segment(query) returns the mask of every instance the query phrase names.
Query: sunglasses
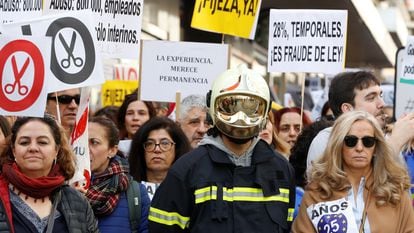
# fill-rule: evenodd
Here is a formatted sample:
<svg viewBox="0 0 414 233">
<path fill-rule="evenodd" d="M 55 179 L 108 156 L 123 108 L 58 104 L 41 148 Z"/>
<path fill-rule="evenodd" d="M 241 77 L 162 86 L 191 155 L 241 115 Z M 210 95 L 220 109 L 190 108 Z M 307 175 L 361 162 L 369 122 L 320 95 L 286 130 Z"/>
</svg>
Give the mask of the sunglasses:
<svg viewBox="0 0 414 233">
<path fill-rule="evenodd" d="M 364 147 L 369 148 L 375 145 L 377 140 L 375 137 L 369 136 L 365 136 L 361 138 L 356 137 L 358 136 L 350 135 L 349 135 L 344 138 L 344 142 L 346 146 L 351 148 L 356 146 L 359 140 L 361 140 L 364 146 Z"/>
<path fill-rule="evenodd" d="M 75 100 L 75 102 L 78 106 L 80 102 L 80 95 L 71 96 L 69 95 L 62 95 L 60 96 L 50 96 L 46 99 L 51 100 L 57 100 L 61 104 L 69 104 L 73 101 L 71 100 Z"/>
</svg>

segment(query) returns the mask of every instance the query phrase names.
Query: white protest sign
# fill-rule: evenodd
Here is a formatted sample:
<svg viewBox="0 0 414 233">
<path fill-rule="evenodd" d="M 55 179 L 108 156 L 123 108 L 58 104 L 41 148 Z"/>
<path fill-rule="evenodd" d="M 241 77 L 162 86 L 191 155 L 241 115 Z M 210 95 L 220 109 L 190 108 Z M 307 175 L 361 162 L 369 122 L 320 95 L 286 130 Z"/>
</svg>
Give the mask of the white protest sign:
<svg viewBox="0 0 414 233">
<path fill-rule="evenodd" d="M 87 10 L 93 14 L 93 30 L 91 34 L 97 42 L 96 46 L 104 58 L 116 58 L 139 59 L 140 41 L 143 9 L 144 0 L 68 0 L 64 1 L 60 0 L 45 0 L 45 4 L 44 14 L 70 12 Z"/>
<path fill-rule="evenodd" d="M 17 21 L 33 19 L 42 15 L 42 0 L 26 0 L 6 1 L 0 0 L 0 23 L 8 23 Z"/>
<path fill-rule="evenodd" d="M 413 90 L 414 86 L 414 37 L 410 35 L 407 39 L 407 44 L 405 48 L 402 48 L 397 51 L 396 62 L 395 64 L 396 68 L 396 75 L 395 86 L 396 84 L 395 93 L 395 104 L 394 108 L 395 110 L 394 115 L 396 120 L 405 113 L 414 112 L 414 94 Z"/>
<path fill-rule="evenodd" d="M 346 42 L 347 30 L 347 10 L 277 10 L 273 9 L 270 11 L 269 24 L 268 68 L 268 72 L 318 72 L 330 74 L 334 74 L 343 71 L 345 63 Z"/>
<path fill-rule="evenodd" d="M 216 77 L 227 69 L 228 65 L 229 45 L 221 44 L 183 42 L 153 41 L 142 41 L 142 58 L 141 62 L 142 66 L 140 87 L 142 100 L 146 100 L 168 102 L 175 102 L 176 92 L 180 92 L 183 98 L 189 95 L 194 94 L 205 95 L 211 88 L 211 84 Z"/>
<path fill-rule="evenodd" d="M 48 76 L 47 85 L 48 92 L 52 92 L 74 88 L 97 85 L 104 82 L 103 67 L 100 54 L 95 48 L 96 43 L 92 35 L 93 29 L 90 24 L 91 20 L 91 14 L 86 14 L 86 12 L 74 12 L 70 14 L 64 14 L 45 16 L 29 21 L 25 21 L 3 25 L 4 32 L 8 34 L 19 34 L 52 37 L 49 67 L 53 75 Z"/>
<path fill-rule="evenodd" d="M 0 88 L 0 115 L 27 116 L 43 116 L 46 105 L 46 98 L 47 94 L 46 83 L 46 77 L 52 75 L 47 65 L 50 61 L 50 49 L 51 39 L 46 37 L 36 37 L 0 35 Z"/>
<path fill-rule="evenodd" d="M 71 184 L 74 183 L 88 189 L 90 182 L 91 175 L 90 166 L 89 144 L 88 131 L 89 100 L 90 92 L 90 87 L 86 87 L 81 89 L 81 98 L 80 102 L 79 109 L 76 116 L 76 122 L 70 137 L 70 143 L 74 152 L 76 156 L 76 165 L 77 165 L 75 173 L 69 183 Z"/>
</svg>

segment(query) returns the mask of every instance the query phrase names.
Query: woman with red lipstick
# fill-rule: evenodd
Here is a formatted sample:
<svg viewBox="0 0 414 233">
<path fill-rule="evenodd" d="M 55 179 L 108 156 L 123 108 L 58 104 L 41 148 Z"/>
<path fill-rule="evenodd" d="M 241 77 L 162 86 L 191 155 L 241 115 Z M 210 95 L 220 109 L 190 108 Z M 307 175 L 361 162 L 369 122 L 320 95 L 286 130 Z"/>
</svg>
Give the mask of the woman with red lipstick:
<svg viewBox="0 0 414 233">
<path fill-rule="evenodd" d="M 385 139 L 378 121 L 369 113 L 362 111 L 350 111 L 341 115 L 335 122 L 325 151 L 321 159 L 313 165 L 310 178 L 311 182 L 306 188 L 299 210 L 298 215 L 292 226 L 292 232 L 361 232 L 391 232 L 399 233 L 408 232 L 414 232 L 414 212 L 408 190 L 410 186 L 409 176 L 405 167 L 395 159 L 395 153 Z"/>
<path fill-rule="evenodd" d="M 141 126 L 134 136 L 129 153 L 130 174 L 132 175 L 134 179 L 145 184 L 147 187 L 148 193 L 151 199 L 159 184 L 164 180 L 171 165 L 183 154 L 191 150 L 191 145 L 181 128 L 171 119 L 164 117 L 154 117 Z"/>
</svg>

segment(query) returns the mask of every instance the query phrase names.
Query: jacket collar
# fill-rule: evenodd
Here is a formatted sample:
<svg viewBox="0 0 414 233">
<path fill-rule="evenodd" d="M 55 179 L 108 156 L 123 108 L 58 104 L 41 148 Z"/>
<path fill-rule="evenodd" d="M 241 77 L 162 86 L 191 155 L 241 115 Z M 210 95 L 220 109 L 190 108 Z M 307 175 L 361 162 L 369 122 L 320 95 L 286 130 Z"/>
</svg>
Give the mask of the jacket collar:
<svg viewBox="0 0 414 233">
<path fill-rule="evenodd" d="M 252 160 L 252 164 L 256 164 L 268 161 L 276 156 L 274 152 L 268 144 L 264 141 L 263 140 L 259 140 L 253 150 Z M 224 151 L 211 144 L 205 144 L 205 145 L 208 149 L 208 153 L 213 162 L 227 164 L 233 164 Z"/>
</svg>

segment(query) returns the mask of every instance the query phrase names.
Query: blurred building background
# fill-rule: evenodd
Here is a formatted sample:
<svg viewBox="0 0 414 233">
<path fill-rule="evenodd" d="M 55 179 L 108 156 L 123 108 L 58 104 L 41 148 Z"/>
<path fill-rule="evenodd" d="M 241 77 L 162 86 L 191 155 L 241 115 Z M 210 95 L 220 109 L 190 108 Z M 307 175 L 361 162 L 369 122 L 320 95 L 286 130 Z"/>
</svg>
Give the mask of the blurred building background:
<svg viewBox="0 0 414 233">
<path fill-rule="evenodd" d="M 282 104 L 291 104 L 300 101 L 300 94 L 295 96 L 300 89 L 301 83 L 305 78 L 308 92 L 310 91 L 314 103 L 322 95 L 325 85 L 330 80 L 322 74 L 306 73 L 267 73 L 267 53 L 269 9 L 348 9 L 348 27 L 346 53 L 346 68 L 353 69 L 368 69 L 375 72 L 384 82 L 392 85 L 394 81 L 394 75 L 395 55 L 398 48 L 404 46 L 407 36 L 412 34 L 414 27 L 414 0 L 282 0 L 262 0 L 255 40 L 250 40 L 198 30 L 190 27 L 195 0 L 146 0 L 144 4 L 142 28 L 142 39 L 150 39 L 176 41 L 185 41 L 219 43 L 226 43 L 231 45 L 231 53 L 230 66 L 234 67 L 241 63 L 245 63 L 250 67 L 260 71 L 268 80 L 273 92 L 275 100 Z M 107 62 L 105 75 L 111 80 L 114 75 L 113 69 L 114 63 L 129 63 L 138 64 L 138 61 L 117 60 Z M 289 102 L 285 93 L 290 93 L 294 101 Z M 305 109 L 313 107 L 312 103 L 306 103 Z"/>
</svg>

